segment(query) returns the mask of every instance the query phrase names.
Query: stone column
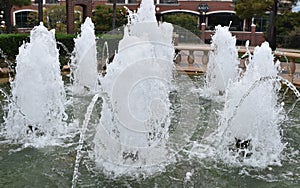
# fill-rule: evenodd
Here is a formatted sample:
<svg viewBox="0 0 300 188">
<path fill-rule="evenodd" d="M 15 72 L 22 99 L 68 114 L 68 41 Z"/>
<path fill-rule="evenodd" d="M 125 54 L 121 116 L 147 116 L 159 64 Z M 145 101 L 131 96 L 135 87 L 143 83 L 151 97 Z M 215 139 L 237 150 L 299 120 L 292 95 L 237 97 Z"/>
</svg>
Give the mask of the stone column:
<svg viewBox="0 0 300 188">
<path fill-rule="evenodd" d="M 81 6 L 83 10 L 83 18 L 82 22 L 84 22 L 87 16 L 88 17 L 92 17 L 92 0 L 66 0 L 66 4 L 67 18 L 67 33 L 69 34 L 73 34 L 74 32 L 74 6 L 77 5 Z"/>
<path fill-rule="evenodd" d="M 203 51 L 202 62 L 203 65 L 207 65 L 209 61 L 209 54 L 208 56 L 209 51 Z"/>
<path fill-rule="evenodd" d="M 189 54 L 187 60 L 189 64 L 189 65 L 193 65 L 194 61 L 194 51 L 193 50 L 189 50 Z"/>
<path fill-rule="evenodd" d="M 288 71 L 287 69 L 289 75 L 291 78 L 291 82 L 293 82 L 294 75 L 296 68 L 295 61 L 296 60 L 292 58 L 288 64 L 287 63 L 288 67 Z"/>
<path fill-rule="evenodd" d="M 67 33 L 69 34 L 73 34 L 74 32 L 74 8 L 73 1 L 71 0 L 66 0 L 66 4 L 67 18 Z"/>
</svg>

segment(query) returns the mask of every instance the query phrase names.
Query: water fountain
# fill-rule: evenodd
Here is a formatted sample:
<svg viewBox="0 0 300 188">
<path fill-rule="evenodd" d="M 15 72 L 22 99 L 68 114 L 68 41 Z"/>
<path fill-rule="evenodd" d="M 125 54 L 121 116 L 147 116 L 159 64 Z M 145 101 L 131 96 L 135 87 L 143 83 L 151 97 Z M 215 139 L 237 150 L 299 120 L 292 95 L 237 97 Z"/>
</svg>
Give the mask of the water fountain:
<svg viewBox="0 0 300 188">
<path fill-rule="evenodd" d="M 129 12 L 129 24 L 125 27 L 124 34 L 112 63 L 108 65 L 106 75 L 100 78 L 101 88 L 96 88 L 98 75 L 93 72 L 92 81 L 73 81 L 79 87 L 72 99 L 73 109 L 69 112 L 71 124 L 78 122 L 81 126 L 76 135 L 70 134 L 64 121 L 66 105 L 63 85 L 59 74 L 58 53 L 52 31 L 48 31 L 41 24 L 32 31 L 31 42 L 21 46 L 17 62 L 17 75 L 12 84 L 12 95 L 6 117 L 4 138 L 0 124 L 0 186 L 23 187 L 27 186 L 38 187 L 74 187 L 78 186 L 103 187 L 107 186 L 172 187 L 176 186 L 191 187 L 222 187 L 246 185 L 258 186 L 297 186 L 300 180 L 299 163 L 299 106 L 294 103 L 292 95 L 284 99 L 285 105 L 279 100 L 280 80 L 292 88 L 299 98 L 299 92 L 287 81 L 277 76 L 278 66 L 274 64 L 272 54 L 266 43 L 256 48 L 245 73 L 237 79 L 236 49 L 232 47 L 233 39 L 224 28 L 219 27 L 214 40 L 215 50 L 211 55 L 212 65 L 220 59 L 219 52 L 232 61 L 230 70 L 223 69 L 221 64 L 216 64 L 209 87 L 216 83 L 214 94 L 224 93 L 222 102 L 201 96 L 192 92 L 193 87 L 207 87 L 203 76 L 173 75 L 173 48 L 171 44 L 172 26 L 168 23 L 156 23 L 153 2 L 143 1 L 138 12 Z M 79 38 L 88 30 L 89 36 L 85 40 L 95 41 L 92 24 L 87 20 Z M 19 149 L 19 145 L 11 144 L 10 140 L 32 146 Z M 76 49 L 80 54 L 86 47 L 84 43 L 78 43 Z M 95 51 L 93 47 L 85 53 L 91 54 L 91 62 L 96 62 L 94 58 Z M 74 64 L 74 74 L 86 64 Z M 69 137 L 67 142 L 57 142 L 56 138 Z M 224 29 L 225 34 L 219 39 L 217 33 Z M 287 115 L 284 109 L 295 109 Z M 230 77 L 218 76 L 227 72 Z M 40 147 L 53 144 L 58 146 Z M 94 71 L 98 65 L 93 64 Z M 74 59 L 86 59 L 78 57 Z"/>
<path fill-rule="evenodd" d="M 35 27 L 31 32 L 30 39 L 30 43 L 23 44 L 19 49 L 19 54 L 17 57 L 16 75 L 15 79 L 11 82 L 12 94 L 8 108 L 8 113 L 5 120 L 6 126 L 7 138 L 11 139 L 16 142 L 25 143 L 29 143 L 42 146 L 50 143 L 54 138 L 62 136 L 67 132 L 62 119 L 67 118 L 65 111 L 65 94 L 63 82 L 61 77 L 55 38 L 53 30 L 49 31 L 41 24 Z"/>
<path fill-rule="evenodd" d="M 171 85 L 173 64 L 172 25 L 167 23 L 157 23 L 155 15 L 155 7 L 151 1 L 142 1 L 141 5 L 136 13 L 129 11 L 129 21 L 124 30 L 124 36 L 119 45 L 118 50 L 114 56 L 113 62 L 107 66 L 106 76 L 100 79 L 104 99 L 102 109 L 100 123 L 97 127 L 94 142 L 94 146 L 93 156 L 98 166 L 104 169 L 104 170 L 117 176 L 134 174 L 140 171 L 151 174 L 152 168 L 162 168 L 161 163 L 165 162 L 168 152 L 166 148 L 166 144 L 168 139 L 168 131 L 170 123 L 169 112 L 170 103 L 168 97 Z"/>
<path fill-rule="evenodd" d="M 279 62 L 274 64 L 274 58 L 267 42 L 255 48 L 253 57 L 250 57 L 250 62 L 247 67 L 245 72 L 240 80 L 230 85 L 226 91 L 225 109 L 221 112 L 221 118 L 218 131 L 221 135 L 219 138 L 221 143 L 218 147 L 222 159 L 227 162 L 243 165 L 247 165 L 264 168 L 269 165 L 280 164 L 280 155 L 284 148 L 284 145 L 281 140 L 280 129 L 280 123 L 283 117 L 283 109 L 278 100 L 278 95 L 281 85 L 276 78 L 279 68 Z M 242 142 L 246 140 L 246 145 L 240 146 L 238 142 Z M 240 154 L 243 158 L 241 161 Z"/>
<path fill-rule="evenodd" d="M 72 58 L 71 68 L 73 73 L 74 91 L 76 93 L 81 93 L 85 91 L 93 91 L 97 90 L 98 81 L 97 62 L 96 38 L 94 29 L 94 25 L 89 17 L 88 17 L 82 25 L 81 28 L 81 32 L 79 36 L 74 40 L 75 43 L 75 47 L 73 52 L 74 56 Z"/>
<path fill-rule="evenodd" d="M 206 81 L 207 87 L 205 92 L 212 93 L 210 94 L 216 95 L 224 93 L 230 81 L 234 82 L 239 76 L 240 71 L 238 67 L 239 63 L 238 57 L 238 53 L 235 45 L 236 43 L 236 38 L 232 35 L 227 26 L 223 27 L 219 24 L 215 29 L 215 33 L 212 37 L 212 42 L 211 46 L 212 50 L 209 56 L 209 62 L 207 68 L 206 77 Z"/>
</svg>

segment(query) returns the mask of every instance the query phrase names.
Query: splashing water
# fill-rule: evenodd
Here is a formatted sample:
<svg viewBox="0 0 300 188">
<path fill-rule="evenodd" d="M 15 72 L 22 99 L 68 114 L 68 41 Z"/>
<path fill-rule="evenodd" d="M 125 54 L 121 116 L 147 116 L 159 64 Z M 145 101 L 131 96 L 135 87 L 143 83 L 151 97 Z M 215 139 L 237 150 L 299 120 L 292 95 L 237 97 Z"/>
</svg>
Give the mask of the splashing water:
<svg viewBox="0 0 300 188">
<path fill-rule="evenodd" d="M 113 62 L 107 66 L 107 74 L 100 80 L 103 91 L 105 93 L 101 115 L 100 123 L 97 127 L 94 143 L 95 147 L 93 152 L 93 156 L 98 166 L 104 169 L 105 172 L 111 173 L 116 176 L 125 175 L 135 175 L 140 173 L 147 174 L 151 174 L 162 168 L 162 163 L 166 163 L 168 152 L 166 148 L 166 144 L 168 139 L 168 128 L 170 123 L 169 114 L 169 108 L 170 104 L 168 96 L 170 89 L 173 65 L 172 60 L 173 56 L 172 35 L 173 28 L 171 24 L 165 23 L 157 23 L 155 17 L 155 8 L 152 1 L 142 1 L 141 5 L 137 13 L 129 12 L 129 22 L 124 31 L 124 38 L 120 41 L 118 51 L 115 55 Z"/>
<path fill-rule="evenodd" d="M 85 119 L 84 119 L 82 128 L 80 134 L 79 142 L 78 144 L 76 156 L 74 168 L 72 183 L 72 188 L 74 187 L 75 188 L 76 186 L 77 180 L 79 176 L 79 167 L 82 155 L 82 150 L 85 138 L 85 135 L 88 128 L 88 126 L 90 119 L 91 115 L 93 111 L 94 106 L 99 96 L 99 94 L 96 94 L 93 98 L 91 102 L 87 108 L 87 111 L 85 115 Z"/>
<path fill-rule="evenodd" d="M 73 53 L 76 55 L 72 59 L 72 69 L 74 80 L 74 93 L 81 93 L 87 90 L 90 91 L 90 90 L 95 91 L 97 88 L 98 81 L 97 62 L 96 39 L 94 31 L 94 25 L 88 16 L 85 21 L 81 28 L 81 34 L 74 40 L 75 46 Z"/>
<path fill-rule="evenodd" d="M 62 121 L 68 116 L 64 113 L 65 93 L 59 67 L 58 52 L 54 35 L 54 30 L 49 31 L 41 24 L 32 30 L 30 36 L 30 43 L 23 44 L 19 49 L 19 54 L 17 57 L 16 75 L 15 80 L 11 82 L 12 92 L 12 97 L 11 102 L 8 107 L 8 114 L 5 119 L 8 138 L 16 142 L 32 144 L 39 146 L 50 144 L 53 138 L 62 136 L 65 131 L 65 127 Z"/>
<path fill-rule="evenodd" d="M 3 58 L 4 59 L 4 63 L 8 65 L 8 68 L 12 69 L 10 68 L 12 68 L 11 65 L 12 64 L 8 59 L 7 55 L 5 54 L 1 48 L 0 49 L 0 58 Z"/>
<path fill-rule="evenodd" d="M 231 32 L 229 31 L 229 27 L 223 27 L 219 25 L 215 27 L 215 33 L 212 37 L 212 42 L 211 46 L 213 50 L 210 53 L 209 61 L 206 74 L 206 85 L 208 93 L 217 94 L 224 93 L 230 81 L 235 81 L 239 76 L 239 72 L 238 64 L 239 66 L 238 53 L 235 45 L 236 43 L 236 38 L 232 36 Z"/>
<path fill-rule="evenodd" d="M 105 72 L 106 68 L 109 63 L 109 57 L 110 59 L 109 53 L 109 49 L 107 41 L 105 41 L 103 45 L 102 52 L 102 56 L 101 54 L 100 60 L 97 65 L 97 69 L 99 73 L 105 74 Z"/>
<path fill-rule="evenodd" d="M 224 110 L 221 113 L 221 118 L 217 132 L 218 141 L 214 140 L 217 150 L 218 157 L 225 162 L 236 165 L 245 165 L 264 168 L 270 165 L 280 165 L 280 156 L 285 146 L 281 141 L 280 129 L 279 124 L 283 118 L 283 108 L 278 102 L 278 93 L 281 85 L 277 78 L 279 63 L 274 64 L 274 58 L 267 42 L 260 46 L 255 48 L 253 57 L 250 62 L 242 78 L 238 81 L 231 84 L 226 91 L 226 98 Z M 244 142 L 243 148 L 241 142 Z"/>
</svg>

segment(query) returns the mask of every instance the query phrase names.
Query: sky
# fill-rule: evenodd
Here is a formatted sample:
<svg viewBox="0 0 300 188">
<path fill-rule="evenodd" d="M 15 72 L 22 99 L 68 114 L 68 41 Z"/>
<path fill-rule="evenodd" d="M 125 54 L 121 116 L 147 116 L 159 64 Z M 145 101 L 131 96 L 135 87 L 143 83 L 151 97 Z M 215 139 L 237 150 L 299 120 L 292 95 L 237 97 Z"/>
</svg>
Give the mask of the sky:
<svg viewBox="0 0 300 188">
<path fill-rule="evenodd" d="M 298 1 L 297 5 L 295 5 L 292 9 L 293 12 L 297 12 L 300 11 L 300 1 Z"/>
</svg>

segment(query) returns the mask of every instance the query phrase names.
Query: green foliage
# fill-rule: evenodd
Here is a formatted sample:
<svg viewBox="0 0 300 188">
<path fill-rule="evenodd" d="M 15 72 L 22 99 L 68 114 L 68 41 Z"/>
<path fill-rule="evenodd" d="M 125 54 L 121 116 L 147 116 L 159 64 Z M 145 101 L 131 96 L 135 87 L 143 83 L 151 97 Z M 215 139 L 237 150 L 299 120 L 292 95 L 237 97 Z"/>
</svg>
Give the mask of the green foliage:
<svg viewBox="0 0 300 188">
<path fill-rule="evenodd" d="M 299 27 L 300 19 L 300 12 L 295 13 L 291 12 L 290 12 L 283 15 L 278 15 L 276 24 L 277 26 L 277 30 L 278 34 L 284 35 L 288 35 L 292 32 L 297 30 L 297 27 Z M 299 32 L 298 34 L 300 34 Z"/>
<path fill-rule="evenodd" d="M 278 44 L 282 47 L 291 48 L 299 48 L 300 38 L 300 25 L 299 27 L 300 19 L 300 12 L 295 13 L 291 12 L 290 12 L 283 15 L 278 15 L 277 20 L 276 27 L 277 25 L 277 35 L 279 36 L 277 40 Z"/>
<path fill-rule="evenodd" d="M 238 0 L 236 4 L 234 9 L 235 9 L 237 15 L 242 19 L 243 19 L 262 16 L 266 11 L 271 9 L 274 2 L 274 0 Z"/>
<path fill-rule="evenodd" d="M 60 26 L 60 28 L 56 27 L 62 24 L 65 25 L 66 25 L 67 21 L 66 12 L 66 7 L 64 6 L 58 5 L 54 5 L 52 6 L 51 6 L 46 9 L 45 10 L 43 15 L 45 15 L 46 19 L 45 25 L 49 28 L 53 28 L 57 29 L 57 32 L 65 32 L 66 30 L 66 26 L 63 30 Z"/>
<path fill-rule="evenodd" d="M 10 61 L 15 61 L 15 59 L 19 52 L 19 48 L 23 43 L 24 42 L 30 42 L 30 39 L 28 34 L 0 34 L 0 46 L 2 50 L 7 57 Z M 56 41 L 62 43 L 68 50 L 67 52 L 60 44 L 56 44 L 59 50 L 59 58 L 61 65 L 64 65 L 68 63 L 70 59 L 70 54 L 74 48 L 74 39 L 75 35 L 63 34 L 56 34 Z"/>
<path fill-rule="evenodd" d="M 300 44 L 300 36 L 299 34 L 297 35 L 292 36 L 286 35 L 281 35 L 277 36 L 277 39 L 278 47 L 285 48 L 296 49 L 300 49 L 299 42 Z"/>
<path fill-rule="evenodd" d="M 177 25 L 186 29 L 196 34 L 199 34 L 200 30 L 197 28 L 198 24 L 198 16 L 193 15 L 185 13 L 175 13 L 173 14 L 167 14 L 163 16 L 163 21 L 164 21 Z"/>
<path fill-rule="evenodd" d="M 30 5 L 31 1 L 32 0 L 2 0 L 3 3 L 14 5 L 21 7 L 21 6 Z"/>
<path fill-rule="evenodd" d="M 96 7 L 96 9 L 93 14 L 93 18 L 92 19 L 95 25 L 95 32 L 98 33 L 104 33 L 112 30 L 113 10 L 114 9 L 110 6 L 100 5 Z M 122 26 L 126 24 L 127 20 L 126 15 L 125 17 L 126 11 L 124 8 L 117 8 L 116 13 L 116 19 L 115 28 L 121 27 Z"/>
<path fill-rule="evenodd" d="M 30 5 L 31 1 L 29 0 L 10 0 L 13 5 L 20 6 Z"/>
<path fill-rule="evenodd" d="M 67 27 L 66 6 L 64 5 L 54 5 L 47 7 L 47 9 L 44 9 L 43 16 L 43 21 L 45 26 L 49 29 L 55 29 L 57 34 L 58 33 L 66 33 L 67 29 Z M 28 17 L 27 24 L 32 26 L 39 25 L 38 20 L 38 12 L 31 12 Z M 75 8 L 75 29 L 74 27 L 75 32 L 78 32 L 80 28 L 81 23 L 80 19 L 80 15 L 79 11 Z"/>
<path fill-rule="evenodd" d="M 236 12 L 237 15 L 242 19 L 250 18 L 255 17 L 259 17 L 265 14 L 266 12 L 271 10 L 274 3 L 276 1 L 278 2 L 278 5 L 279 7 L 281 2 L 279 0 L 237 0 L 237 1 L 234 8 Z M 293 4 L 295 4 L 299 1 L 297 0 L 288 0 Z M 287 10 L 283 10 L 281 11 L 285 11 Z"/>
<path fill-rule="evenodd" d="M 0 9 L 3 10 L 4 10 L 5 15 L 4 15 L 6 26 L 6 32 L 11 33 L 13 28 L 12 29 L 11 16 L 11 10 L 14 4 L 15 5 L 20 7 L 26 5 L 30 5 L 31 1 L 29 0 L 1 0 L 0 3 Z"/>
<path fill-rule="evenodd" d="M 121 40 L 123 38 L 123 34 L 103 34 L 98 37 L 104 40 Z"/>
<path fill-rule="evenodd" d="M 56 41 L 59 43 L 61 43 L 65 46 L 63 47 L 62 45 L 58 44 L 57 46 L 59 50 L 59 59 L 61 66 L 66 65 L 69 63 L 70 59 L 70 52 L 71 54 L 74 48 L 74 41 L 75 35 L 65 34 L 56 34 Z M 66 49 L 63 48 L 65 47 Z"/>
<path fill-rule="evenodd" d="M 39 25 L 38 20 L 38 12 L 32 12 L 34 11 L 30 12 L 28 16 L 27 23 L 28 25 L 34 27 L 32 26 L 36 26 Z"/>
<path fill-rule="evenodd" d="M 29 39 L 29 35 L 27 34 L 0 34 L 0 46 L 4 53 L 7 55 L 8 59 L 13 60 L 15 59 L 18 54 L 18 50 L 21 45 L 22 45 L 23 41 L 28 41 Z"/>
</svg>

